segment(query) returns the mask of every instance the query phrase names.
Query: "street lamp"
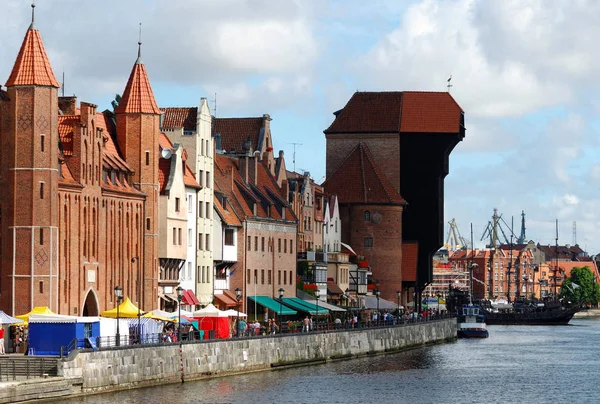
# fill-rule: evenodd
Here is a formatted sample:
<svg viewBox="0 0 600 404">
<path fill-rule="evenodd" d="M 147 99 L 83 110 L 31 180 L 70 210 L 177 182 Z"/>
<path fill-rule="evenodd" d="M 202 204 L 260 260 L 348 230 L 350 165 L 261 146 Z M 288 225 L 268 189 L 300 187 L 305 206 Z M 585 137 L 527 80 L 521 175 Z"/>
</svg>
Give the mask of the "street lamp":
<svg viewBox="0 0 600 404">
<path fill-rule="evenodd" d="M 282 312 L 282 300 L 285 292 L 283 288 L 280 288 L 279 291 L 280 310 L 279 313 L 279 326 L 280 334 L 282 331 L 282 318 L 281 320 Z"/>
<path fill-rule="evenodd" d="M 379 307 L 380 291 L 379 289 L 375 289 L 374 293 L 375 293 L 377 300 L 377 324 L 375 325 L 379 325 L 380 319 Z"/>
<path fill-rule="evenodd" d="M 316 307 L 315 324 L 315 330 L 318 330 L 318 316 L 319 306 L 320 290 L 317 288 L 315 291 L 316 303 Z"/>
<path fill-rule="evenodd" d="M 349 288 L 346 288 L 344 294 L 346 301 L 346 321 L 348 321 L 349 311 L 349 299 L 350 295 L 349 292 Z"/>
<path fill-rule="evenodd" d="M 138 326 L 137 330 L 138 334 L 138 343 L 142 344 L 141 331 L 141 294 L 142 284 L 141 280 L 140 271 L 139 257 L 137 256 L 131 259 L 132 264 L 137 262 L 138 266 L 138 297 L 137 301 L 138 309 Z"/>
<path fill-rule="evenodd" d="M 441 293 L 438 291 L 436 295 L 437 299 L 437 306 L 438 316 L 439 316 L 441 311 L 440 310 L 440 301 Z"/>
<path fill-rule="evenodd" d="M 117 318 L 116 339 L 116 346 L 120 346 L 120 339 L 119 318 L 119 307 L 121 300 L 123 297 L 123 292 L 121 287 L 117 285 L 114 289 L 114 293 L 116 298 L 117 304 Z"/>
<path fill-rule="evenodd" d="M 176 290 L 177 291 L 178 307 L 178 339 L 181 345 L 181 302 L 183 297 L 184 291 L 184 289 L 180 286 L 178 286 Z"/>
<path fill-rule="evenodd" d="M 236 336 L 239 337 L 239 312 L 240 308 L 239 307 L 242 296 L 242 291 L 240 288 L 236 288 L 235 291 L 237 302 L 237 310 L 236 329 Z"/>
<path fill-rule="evenodd" d="M 397 293 L 398 305 L 398 321 L 400 318 L 400 308 L 401 294 L 401 290 L 397 290 L 396 295 Z"/>
</svg>

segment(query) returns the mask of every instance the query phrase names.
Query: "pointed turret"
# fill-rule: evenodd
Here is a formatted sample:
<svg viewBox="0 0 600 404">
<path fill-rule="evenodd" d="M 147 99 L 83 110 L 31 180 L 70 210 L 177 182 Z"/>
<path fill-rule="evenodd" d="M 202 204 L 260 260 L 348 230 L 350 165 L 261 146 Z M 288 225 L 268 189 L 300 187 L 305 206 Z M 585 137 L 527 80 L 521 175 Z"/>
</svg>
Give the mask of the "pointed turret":
<svg viewBox="0 0 600 404">
<path fill-rule="evenodd" d="M 32 23 L 27 31 L 23 42 L 11 73 L 6 83 L 6 87 L 21 85 L 26 86 L 30 85 L 47 86 L 59 88 L 60 87 L 55 77 L 44 47 L 40 33 L 35 27 L 33 20 L 33 11 L 32 14 Z"/>
<path fill-rule="evenodd" d="M 146 70 L 141 58 L 141 40 L 138 44 L 138 57 L 134 65 L 120 102 L 118 107 L 115 112 L 118 113 L 143 113 L 160 115 L 161 113 L 156 103 Z"/>
</svg>

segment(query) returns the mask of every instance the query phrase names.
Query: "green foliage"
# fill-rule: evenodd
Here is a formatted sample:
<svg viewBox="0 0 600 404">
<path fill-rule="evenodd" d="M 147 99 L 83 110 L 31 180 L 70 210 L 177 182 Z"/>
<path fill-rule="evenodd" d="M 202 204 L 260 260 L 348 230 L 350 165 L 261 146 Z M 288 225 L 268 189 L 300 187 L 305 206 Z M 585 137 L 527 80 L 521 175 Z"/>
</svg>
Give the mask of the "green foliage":
<svg viewBox="0 0 600 404">
<path fill-rule="evenodd" d="M 573 268 L 569 277 L 563 282 L 560 293 L 560 297 L 572 302 L 580 302 L 595 305 L 600 301 L 600 285 L 594 281 L 594 273 L 586 266 Z"/>
</svg>

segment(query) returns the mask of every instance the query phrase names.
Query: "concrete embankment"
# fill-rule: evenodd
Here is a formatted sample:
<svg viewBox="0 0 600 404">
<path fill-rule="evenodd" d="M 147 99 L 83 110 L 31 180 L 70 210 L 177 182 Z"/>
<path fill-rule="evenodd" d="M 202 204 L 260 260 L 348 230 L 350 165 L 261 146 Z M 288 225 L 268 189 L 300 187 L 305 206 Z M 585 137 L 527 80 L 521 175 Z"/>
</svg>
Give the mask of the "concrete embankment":
<svg viewBox="0 0 600 404">
<path fill-rule="evenodd" d="M 279 336 L 195 343 L 183 343 L 180 350 L 180 345 L 156 346 L 145 346 L 89 352 L 79 352 L 67 360 L 60 362 L 58 372 L 62 379 L 74 381 L 70 395 L 74 395 L 181 382 L 183 369 L 183 378 L 187 381 L 234 374 L 319 363 L 335 360 L 348 359 L 370 355 L 396 352 L 424 345 L 444 342 L 456 339 L 456 319 L 447 319 L 396 327 L 338 331 L 324 333 L 283 335 Z M 55 393 L 46 397 L 56 397 Z"/>
<path fill-rule="evenodd" d="M 574 318 L 578 318 L 595 317 L 600 317 L 600 309 L 589 309 L 576 313 L 575 312 Z"/>
</svg>

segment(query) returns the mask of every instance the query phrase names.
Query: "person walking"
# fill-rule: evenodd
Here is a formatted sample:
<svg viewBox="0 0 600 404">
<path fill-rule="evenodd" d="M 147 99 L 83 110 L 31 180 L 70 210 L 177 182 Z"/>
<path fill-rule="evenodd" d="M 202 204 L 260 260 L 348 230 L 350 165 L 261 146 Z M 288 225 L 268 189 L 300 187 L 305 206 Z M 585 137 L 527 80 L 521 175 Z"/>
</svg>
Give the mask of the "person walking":
<svg viewBox="0 0 600 404">
<path fill-rule="evenodd" d="M 4 339 L 4 328 L 2 324 L 0 324 L 0 354 L 4 355 L 5 354 Z"/>
<path fill-rule="evenodd" d="M 303 326 L 302 330 L 303 332 L 307 332 L 309 331 L 310 321 L 308 316 L 307 315 L 303 321 Z"/>
</svg>

